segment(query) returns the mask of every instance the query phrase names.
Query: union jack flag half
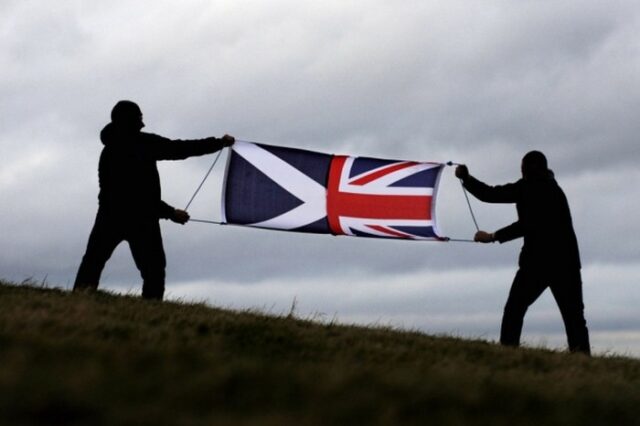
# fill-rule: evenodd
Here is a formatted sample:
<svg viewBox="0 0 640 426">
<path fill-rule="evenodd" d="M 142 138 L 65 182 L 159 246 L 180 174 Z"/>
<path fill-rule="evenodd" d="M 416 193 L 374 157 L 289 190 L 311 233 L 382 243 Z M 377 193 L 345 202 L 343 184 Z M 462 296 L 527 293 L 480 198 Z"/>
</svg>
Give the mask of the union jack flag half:
<svg viewBox="0 0 640 426">
<path fill-rule="evenodd" d="M 332 155 L 303 150 L 237 141 L 234 145 L 229 156 L 226 171 L 222 207 L 223 222 L 269 229 L 341 235 L 418 240 L 445 240 L 438 235 L 435 217 L 435 204 L 438 182 L 445 164 Z"/>
</svg>

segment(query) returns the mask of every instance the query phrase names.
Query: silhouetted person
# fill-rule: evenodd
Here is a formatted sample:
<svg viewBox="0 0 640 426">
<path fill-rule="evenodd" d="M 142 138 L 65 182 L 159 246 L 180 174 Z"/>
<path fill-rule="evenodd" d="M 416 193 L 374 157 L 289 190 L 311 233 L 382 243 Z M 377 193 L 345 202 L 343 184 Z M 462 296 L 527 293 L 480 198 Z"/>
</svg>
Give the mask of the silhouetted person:
<svg viewBox="0 0 640 426">
<path fill-rule="evenodd" d="M 74 290 L 97 290 L 102 270 L 118 244 L 124 241 L 128 242 L 136 265 L 143 279 L 142 298 L 162 300 L 165 288 L 165 270 L 166 262 L 160 229 L 159 219 L 169 219 L 182 225 L 190 219 L 187 212 L 174 208 L 161 200 L 161 187 L 156 162 L 160 160 L 178 160 L 215 152 L 234 143 L 234 138 L 227 135 L 221 138 L 212 137 L 199 140 L 172 140 L 153 134 L 140 132 L 144 125 L 140 108 L 132 101 L 119 101 L 112 110 L 110 123 L 105 126 L 100 135 L 104 147 L 100 157 L 98 170 L 100 187 L 98 213 L 74 285 Z"/>
<path fill-rule="evenodd" d="M 522 237 L 524 241 L 519 260 L 519 269 L 515 277 L 505 306 L 501 329 L 500 342 L 505 345 L 519 346 L 524 316 L 529 306 L 549 287 L 559 307 L 564 323 L 570 350 L 590 354 L 589 336 L 584 315 L 581 274 L 581 266 L 578 245 L 566 196 L 554 178 L 553 172 L 548 169 L 546 157 L 541 152 L 531 151 L 523 157 L 521 166 L 522 178 L 516 182 L 500 186 L 489 186 L 470 175 L 466 165 L 458 166 L 455 173 L 462 181 L 465 188 L 481 201 L 492 203 L 515 203 L 518 215 L 516 222 L 492 233 L 477 231 L 475 241 L 486 243 L 497 241 L 501 243 Z"/>
</svg>

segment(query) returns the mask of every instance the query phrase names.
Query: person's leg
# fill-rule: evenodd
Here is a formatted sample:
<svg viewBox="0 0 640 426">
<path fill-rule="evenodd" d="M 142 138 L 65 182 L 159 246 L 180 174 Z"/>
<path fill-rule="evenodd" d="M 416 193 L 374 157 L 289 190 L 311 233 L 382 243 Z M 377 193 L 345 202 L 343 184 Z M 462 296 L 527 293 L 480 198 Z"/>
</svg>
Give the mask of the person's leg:
<svg viewBox="0 0 640 426">
<path fill-rule="evenodd" d="M 115 222 L 98 211 L 94 225 L 89 238 L 86 250 L 78 270 L 74 284 L 74 290 L 93 290 L 97 289 L 102 271 L 107 261 L 111 256 L 117 245 L 123 240 L 121 231 Z"/>
<path fill-rule="evenodd" d="M 140 272 L 143 279 L 142 297 L 146 299 L 162 300 L 165 288 L 165 275 L 166 259 L 161 235 L 159 222 L 155 220 L 140 222 L 131 231 L 128 240 L 135 263 Z"/>
<path fill-rule="evenodd" d="M 560 310 L 564 322 L 569 348 L 571 352 L 582 352 L 590 356 L 590 346 L 588 330 L 584 314 L 584 309 L 582 289 L 582 283 L 580 271 L 576 269 L 572 271 L 564 271 L 555 276 L 551 285 L 551 290 Z"/>
<path fill-rule="evenodd" d="M 524 317 L 528 308 L 542 293 L 546 287 L 546 283 L 538 276 L 530 271 L 519 269 L 514 279 L 504 310 L 501 328 L 500 343 L 507 346 L 519 346 Z"/>
</svg>

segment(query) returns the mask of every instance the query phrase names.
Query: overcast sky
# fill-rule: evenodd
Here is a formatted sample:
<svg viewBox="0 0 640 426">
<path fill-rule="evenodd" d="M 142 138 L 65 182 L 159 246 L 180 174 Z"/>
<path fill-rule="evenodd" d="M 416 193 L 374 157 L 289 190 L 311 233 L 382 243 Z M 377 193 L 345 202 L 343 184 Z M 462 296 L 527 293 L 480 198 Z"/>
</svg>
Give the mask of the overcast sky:
<svg viewBox="0 0 640 426">
<path fill-rule="evenodd" d="M 3 0 L 0 4 L 0 136 L 3 163 L 0 172 L 1 278 L 19 281 L 29 278 L 70 289 L 97 210 L 97 164 L 102 146 L 97 136 L 119 99 L 135 100 L 143 109 L 147 131 L 173 138 L 197 138 L 228 133 L 240 139 L 333 153 L 416 160 L 465 162 L 475 176 L 493 185 L 518 179 L 520 157 L 532 148 L 544 151 L 570 201 L 582 254 L 586 315 L 595 352 L 640 355 L 639 273 L 640 153 L 638 146 L 640 98 L 640 4 L 635 1 L 341 1 L 79 1 Z M 192 223 L 183 226 L 162 222 L 167 258 L 167 297 L 239 309 L 256 308 L 277 314 L 287 313 L 294 300 L 299 317 L 394 326 L 492 340 L 497 338 L 502 309 L 516 266 L 521 240 L 502 245 L 391 241 L 297 234 Z M 160 164 L 164 201 L 183 208 L 213 160 L 213 156 Z M 471 239 L 474 228 L 459 185 L 449 167 L 442 178 L 437 216 L 444 235 Z M 552 297 L 547 291 L 525 318 L 524 340 L 528 344 L 564 348 L 564 328 Z M 119 247 L 103 273 L 102 289 L 139 294 L 141 282 L 125 243 Z M 193 218 L 218 220 L 223 159 L 190 209 Z M 490 232 L 515 220 L 515 208 L 472 202 L 481 227 Z"/>
</svg>

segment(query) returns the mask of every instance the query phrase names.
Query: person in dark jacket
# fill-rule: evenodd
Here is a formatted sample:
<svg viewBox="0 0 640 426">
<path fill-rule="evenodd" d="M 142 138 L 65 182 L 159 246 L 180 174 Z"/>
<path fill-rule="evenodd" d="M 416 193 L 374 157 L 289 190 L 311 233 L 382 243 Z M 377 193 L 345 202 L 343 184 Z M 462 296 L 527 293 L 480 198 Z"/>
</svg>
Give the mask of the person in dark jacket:
<svg viewBox="0 0 640 426">
<path fill-rule="evenodd" d="M 521 165 L 522 178 L 516 182 L 498 186 L 489 186 L 470 175 L 467 167 L 463 165 L 456 167 L 456 176 L 461 179 L 465 188 L 479 200 L 490 203 L 516 203 L 518 218 L 516 222 L 492 233 L 477 231 L 475 241 L 486 243 L 497 241 L 502 243 L 521 237 L 525 240 L 519 258 L 519 269 L 514 279 L 504 310 L 501 328 L 500 342 L 504 345 L 519 346 L 524 316 L 529 306 L 549 287 L 559 307 L 564 323 L 570 351 L 590 354 L 590 346 L 584 311 L 579 250 L 567 199 L 548 167 L 546 157 L 540 151 L 531 151 L 523 157 Z"/>
<path fill-rule="evenodd" d="M 143 279 L 142 298 L 162 300 L 165 288 L 165 273 L 166 261 L 160 229 L 159 219 L 168 219 L 183 225 L 190 219 L 187 212 L 173 207 L 162 200 L 160 180 L 156 162 L 160 160 L 179 160 L 216 152 L 234 143 L 234 138 L 226 135 L 221 138 L 211 137 L 199 140 L 171 140 L 154 134 L 141 132 L 144 126 L 142 113 L 138 105 L 130 101 L 119 101 L 111 111 L 111 122 L 105 126 L 100 135 L 104 147 L 99 160 L 99 206 L 95 222 L 75 280 L 74 290 L 95 290 L 98 286 L 102 270 L 118 244 L 124 241 L 128 242 L 135 263 Z"/>
</svg>

